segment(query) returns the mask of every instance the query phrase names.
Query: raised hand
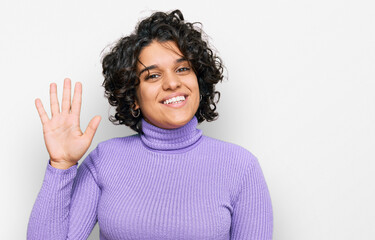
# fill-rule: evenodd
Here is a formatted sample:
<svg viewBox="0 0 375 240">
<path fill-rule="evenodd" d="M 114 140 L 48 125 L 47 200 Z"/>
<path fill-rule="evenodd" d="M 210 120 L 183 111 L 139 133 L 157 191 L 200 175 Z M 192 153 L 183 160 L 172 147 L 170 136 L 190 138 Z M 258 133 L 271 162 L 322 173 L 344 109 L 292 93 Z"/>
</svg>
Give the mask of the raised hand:
<svg viewBox="0 0 375 240">
<path fill-rule="evenodd" d="M 66 169 L 76 164 L 83 156 L 89 147 L 102 117 L 96 115 L 90 122 L 84 133 L 83 134 L 80 128 L 80 116 L 82 89 L 81 83 L 77 82 L 75 85 L 73 99 L 71 104 L 71 81 L 67 77 L 64 82 L 61 110 L 60 109 L 57 97 L 57 87 L 55 83 L 50 84 L 50 94 L 51 120 L 48 116 L 44 108 L 40 99 L 35 99 L 35 104 L 39 114 L 43 127 L 44 141 L 50 156 L 51 164 L 54 168 Z"/>
</svg>

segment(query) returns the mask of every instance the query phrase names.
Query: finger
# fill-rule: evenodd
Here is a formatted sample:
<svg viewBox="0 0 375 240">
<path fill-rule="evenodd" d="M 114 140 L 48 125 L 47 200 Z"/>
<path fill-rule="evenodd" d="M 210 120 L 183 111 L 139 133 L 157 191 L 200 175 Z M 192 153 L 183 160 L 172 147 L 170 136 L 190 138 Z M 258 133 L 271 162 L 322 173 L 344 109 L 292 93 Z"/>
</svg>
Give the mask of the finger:
<svg viewBox="0 0 375 240">
<path fill-rule="evenodd" d="M 62 100 L 62 105 L 61 112 L 65 113 L 69 113 L 70 109 L 71 97 L 71 80 L 68 78 L 64 79 L 63 95 Z"/>
<path fill-rule="evenodd" d="M 71 112 L 79 118 L 80 114 L 81 107 L 82 91 L 82 84 L 79 82 L 78 81 L 75 85 L 73 98 L 72 103 Z"/>
<path fill-rule="evenodd" d="M 90 144 L 92 140 L 98 127 L 101 120 L 101 116 L 95 116 L 89 123 L 89 124 L 84 133 L 84 135 L 90 142 Z"/>
<path fill-rule="evenodd" d="M 59 104 L 57 94 L 57 87 L 56 83 L 51 83 L 50 86 L 50 101 L 51 113 L 52 117 L 57 114 L 59 113 Z"/>
<path fill-rule="evenodd" d="M 48 115 L 47 114 L 40 99 L 38 98 L 36 99 L 35 100 L 35 105 L 37 109 L 39 116 L 43 125 L 47 122 L 49 121 Z"/>
</svg>

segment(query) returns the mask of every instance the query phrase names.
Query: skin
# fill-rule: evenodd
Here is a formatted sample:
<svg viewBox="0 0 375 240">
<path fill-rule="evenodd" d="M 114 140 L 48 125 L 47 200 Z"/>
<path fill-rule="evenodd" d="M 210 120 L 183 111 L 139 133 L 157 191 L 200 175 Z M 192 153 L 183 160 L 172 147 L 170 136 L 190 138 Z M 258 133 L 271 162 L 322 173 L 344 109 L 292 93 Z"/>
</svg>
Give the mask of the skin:
<svg viewBox="0 0 375 240">
<path fill-rule="evenodd" d="M 172 129 L 180 127 L 188 123 L 194 116 L 199 106 L 199 87 L 197 78 L 189 62 L 185 60 L 177 46 L 173 41 L 169 41 L 161 43 L 154 40 L 151 44 L 143 48 L 139 56 L 139 62 L 137 66 L 137 71 L 140 77 L 140 83 L 137 89 L 137 99 L 134 109 L 141 109 L 144 119 L 151 124 L 164 129 Z M 163 103 L 163 99 L 169 98 L 177 93 L 187 96 L 183 104 L 167 105 Z M 146 68 L 150 70 L 143 70 Z"/>
<path fill-rule="evenodd" d="M 80 116 L 82 89 L 81 83 L 77 82 L 75 86 L 73 99 L 71 103 L 71 80 L 67 78 L 64 81 L 64 85 L 61 109 L 61 112 L 60 109 L 57 94 L 57 87 L 55 83 L 50 83 L 50 96 L 51 118 L 49 118 L 44 108 L 40 99 L 35 99 L 35 104 L 43 126 L 43 131 L 45 144 L 50 157 L 50 162 L 53 167 L 61 169 L 67 169 L 76 164 L 83 156 L 89 147 L 102 117 L 96 115 L 90 122 L 84 133 L 81 131 L 80 124 Z"/>
<path fill-rule="evenodd" d="M 183 56 L 174 42 L 170 42 L 160 43 L 155 41 L 142 50 L 139 57 L 140 62 L 137 67 L 137 70 L 140 75 L 140 84 L 137 89 L 137 98 L 135 110 L 140 108 L 146 121 L 158 127 L 166 129 L 172 129 L 180 127 L 187 123 L 192 119 L 198 108 L 199 104 L 199 88 L 197 78 L 188 61 L 184 60 Z M 57 96 L 57 86 L 54 82 L 50 84 L 50 99 L 51 117 L 49 118 L 40 99 L 35 99 L 35 104 L 43 126 L 43 131 L 45 144 L 50 157 L 50 163 L 53 167 L 61 169 L 68 169 L 77 163 L 87 151 L 90 145 L 101 120 L 101 116 L 95 116 L 89 123 L 84 133 L 80 127 L 80 116 L 82 93 L 82 85 L 79 81 L 75 85 L 73 99 L 71 102 L 71 79 L 65 78 L 64 83 L 61 110 Z M 166 105 L 161 101 L 177 94 L 186 96 L 185 102 L 177 104 Z M 142 72 L 146 66 L 148 70 Z"/>
</svg>

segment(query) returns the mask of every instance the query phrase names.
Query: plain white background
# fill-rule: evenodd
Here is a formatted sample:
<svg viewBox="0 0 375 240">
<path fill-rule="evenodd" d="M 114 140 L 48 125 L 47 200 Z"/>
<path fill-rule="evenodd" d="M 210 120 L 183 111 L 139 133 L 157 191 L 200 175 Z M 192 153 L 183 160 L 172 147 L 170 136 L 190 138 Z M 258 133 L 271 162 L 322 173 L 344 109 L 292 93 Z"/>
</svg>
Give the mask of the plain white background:
<svg viewBox="0 0 375 240">
<path fill-rule="evenodd" d="M 188 21 L 200 21 L 227 68 L 225 81 L 217 87 L 223 95 L 217 109 L 221 115 L 217 121 L 199 125 L 206 135 L 242 145 L 258 157 L 271 193 L 274 213 L 274 240 L 357 239 L 372 239 L 375 235 L 375 63 L 375 3 L 371 0 L 326 0 L 304 1 L 299 0 L 269 1 L 160 1 L 149 0 L 135 1 L 1 1 L 0 24 L 1 114 L 0 123 L 1 159 L 0 178 L 1 188 L 0 221 L 0 239 L 25 239 L 28 220 L 32 207 L 42 183 L 48 158 L 43 139 L 42 128 L 33 100 L 39 96 L 49 111 L 49 82 L 57 82 L 60 97 L 64 76 L 83 83 L 83 99 L 81 124 L 84 130 L 93 115 L 102 115 L 102 120 L 89 152 L 101 141 L 118 136 L 125 136 L 135 133 L 123 126 L 113 126 L 107 119 L 112 111 L 103 95 L 101 68 L 100 62 L 102 50 L 119 38 L 130 33 L 138 21 L 156 10 L 166 11 L 180 8 Z M 99 239 L 97 226 L 89 239 Z"/>
</svg>

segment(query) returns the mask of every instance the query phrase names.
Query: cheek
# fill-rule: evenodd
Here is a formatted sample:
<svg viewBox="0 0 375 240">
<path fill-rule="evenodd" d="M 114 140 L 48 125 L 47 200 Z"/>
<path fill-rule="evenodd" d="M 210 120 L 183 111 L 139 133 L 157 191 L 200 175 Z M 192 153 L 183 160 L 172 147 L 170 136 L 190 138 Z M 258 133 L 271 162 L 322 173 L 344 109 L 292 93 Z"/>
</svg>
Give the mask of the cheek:
<svg viewBox="0 0 375 240">
<path fill-rule="evenodd" d="M 139 100 L 139 103 L 141 107 L 150 106 L 150 102 L 151 104 L 154 100 L 155 101 L 157 95 L 156 88 L 155 86 L 141 86 L 141 84 L 137 92 L 137 96 Z"/>
<path fill-rule="evenodd" d="M 199 87 L 198 80 L 195 78 L 196 79 L 192 80 L 189 86 L 189 87 L 191 90 L 193 94 L 192 93 L 192 97 L 194 98 L 194 107 L 197 108 L 199 107 L 200 97 Z"/>
<path fill-rule="evenodd" d="M 198 99 L 200 95 L 199 88 L 198 80 L 195 78 L 192 82 L 191 80 L 190 88 L 194 94 L 198 96 Z"/>
</svg>

